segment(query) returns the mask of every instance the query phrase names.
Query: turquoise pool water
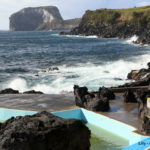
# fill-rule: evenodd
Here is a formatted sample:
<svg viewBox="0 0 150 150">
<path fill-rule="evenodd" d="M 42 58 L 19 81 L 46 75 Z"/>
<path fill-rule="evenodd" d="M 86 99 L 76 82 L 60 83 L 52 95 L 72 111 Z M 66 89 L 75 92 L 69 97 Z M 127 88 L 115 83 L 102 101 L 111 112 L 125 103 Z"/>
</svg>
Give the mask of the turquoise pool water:
<svg viewBox="0 0 150 150">
<path fill-rule="evenodd" d="M 125 147 L 129 145 L 129 141 L 123 138 L 109 132 L 105 130 L 90 124 L 86 124 L 86 125 L 91 131 L 92 135 L 90 140 L 91 144 L 91 149 L 89 150 L 120 150 Z"/>
</svg>

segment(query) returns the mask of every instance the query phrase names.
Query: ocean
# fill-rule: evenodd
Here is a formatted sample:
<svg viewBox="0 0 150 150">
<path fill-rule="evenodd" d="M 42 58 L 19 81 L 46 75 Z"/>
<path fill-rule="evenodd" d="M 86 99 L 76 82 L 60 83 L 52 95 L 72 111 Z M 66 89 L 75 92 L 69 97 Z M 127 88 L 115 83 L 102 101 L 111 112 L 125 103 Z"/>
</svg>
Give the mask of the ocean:
<svg viewBox="0 0 150 150">
<path fill-rule="evenodd" d="M 119 39 L 115 38 L 111 39 L 98 38 L 94 36 L 85 37 L 83 36 L 60 36 L 59 31 L 23 32 L 18 32 L 0 31 L 0 90 L 7 88 L 12 88 L 21 92 L 32 90 L 41 91 L 47 94 L 57 94 L 69 92 L 73 91 L 73 85 L 87 86 L 91 90 L 98 90 L 102 86 L 110 87 L 113 86 L 117 86 L 129 82 L 127 79 L 127 75 L 131 70 L 135 69 L 139 69 L 143 67 L 147 67 L 146 65 L 150 60 L 150 46 L 143 46 L 132 44 L 132 41 L 136 40 L 137 36 L 127 39 Z M 59 70 L 52 71 L 48 68 L 54 68 L 52 67 L 57 67 Z"/>
</svg>

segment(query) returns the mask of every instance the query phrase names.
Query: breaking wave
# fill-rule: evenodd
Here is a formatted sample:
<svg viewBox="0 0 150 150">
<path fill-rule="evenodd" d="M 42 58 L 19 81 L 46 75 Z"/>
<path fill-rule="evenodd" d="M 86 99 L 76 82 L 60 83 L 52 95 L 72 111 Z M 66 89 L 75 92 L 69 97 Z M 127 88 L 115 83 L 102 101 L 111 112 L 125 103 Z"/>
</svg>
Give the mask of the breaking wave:
<svg viewBox="0 0 150 150">
<path fill-rule="evenodd" d="M 125 43 L 133 44 L 134 41 L 135 43 L 138 39 L 138 37 L 139 36 L 135 35 L 133 36 L 125 41 L 127 42 Z"/>
<path fill-rule="evenodd" d="M 126 79 L 129 72 L 134 69 L 139 69 L 143 67 L 146 67 L 147 62 L 149 61 L 150 55 L 146 54 L 141 56 L 135 57 L 130 58 L 130 60 L 120 60 L 112 62 L 108 62 L 105 64 L 101 65 L 97 65 L 90 63 L 83 64 L 79 64 L 76 66 L 71 66 L 69 67 L 65 65 L 61 66 L 59 66 L 59 71 L 57 72 L 40 72 L 39 70 L 39 80 L 35 84 L 31 85 L 28 80 L 21 78 L 16 78 L 9 81 L 5 87 L 6 88 L 12 88 L 21 92 L 32 90 L 41 91 L 47 94 L 58 94 L 66 92 L 70 92 L 73 91 L 73 84 L 77 84 L 81 86 L 86 86 L 91 90 L 98 90 L 99 86 L 104 86 L 108 87 L 115 86 L 129 82 Z"/>
</svg>

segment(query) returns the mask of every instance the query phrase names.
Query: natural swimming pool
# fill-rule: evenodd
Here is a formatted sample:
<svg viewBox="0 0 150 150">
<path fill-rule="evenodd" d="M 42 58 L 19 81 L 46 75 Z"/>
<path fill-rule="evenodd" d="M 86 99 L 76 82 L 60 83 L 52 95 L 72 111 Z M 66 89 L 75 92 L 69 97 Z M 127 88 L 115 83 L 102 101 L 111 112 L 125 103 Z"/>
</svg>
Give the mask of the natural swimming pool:
<svg viewBox="0 0 150 150">
<path fill-rule="evenodd" d="M 91 131 L 91 136 L 90 143 L 91 141 L 91 146 L 90 150 L 120 150 L 125 147 L 129 145 L 129 141 L 123 138 L 109 132 L 103 129 L 96 126 L 92 125 L 88 123 L 86 125 Z"/>
<path fill-rule="evenodd" d="M 82 120 L 88 126 L 91 131 L 92 135 L 90 141 L 91 139 L 91 149 L 89 150 L 119 150 L 124 149 L 124 148 L 140 141 L 145 138 L 147 138 L 135 133 L 136 128 L 133 127 L 119 121 L 110 118 L 100 114 L 83 109 L 74 109 L 70 110 L 56 112 L 51 113 L 59 117 L 66 119 L 72 118 Z M 19 110 L 12 109 L 0 108 L 0 119 L 1 121 L 6 120 L 12 117 L 30 115 L 32 115 L 36 113 L 35 111 Z"/>
</svg>

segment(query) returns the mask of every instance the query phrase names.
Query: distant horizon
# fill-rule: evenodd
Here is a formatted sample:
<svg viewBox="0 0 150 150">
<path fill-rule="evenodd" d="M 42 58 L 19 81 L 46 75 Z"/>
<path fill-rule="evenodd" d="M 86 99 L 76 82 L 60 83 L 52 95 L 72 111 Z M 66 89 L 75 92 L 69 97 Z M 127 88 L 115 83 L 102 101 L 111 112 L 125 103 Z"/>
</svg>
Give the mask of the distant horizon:
<svg viewBox="0 0 150 150">
<path fill-rule="evenodd" d="M 52 6 L 56 6 L 59 10 L 64 20 L 77 18 L 81 18 L 87 9 L 88 10 L 93 10 L 105 8 L 110 9 L 123 9 L 137 7 L 150 5 L 150 1 L 148 0 L 137 0 L 133 1 L 127 0 L 116 0 L 115 2 L 115 4 L 113 0 L 95 0 L 94 4 L 91 0 L 81 0 L 83 1 L 77 0 L 62 0 L 61 2 L 58 0 L 44 0 L 39 2 L 38 0 L 29 0 L 31 1 L 26 0 L 22 0 L 21 2 L 17 0 L 8 0 L 0 0 L 0 20 L 1 18 L 0 30 L 7 31 L 9 30 L 9 17 L 14 13 L 24 8 L 31 7 L 35 7 Z"/>
</svg>

